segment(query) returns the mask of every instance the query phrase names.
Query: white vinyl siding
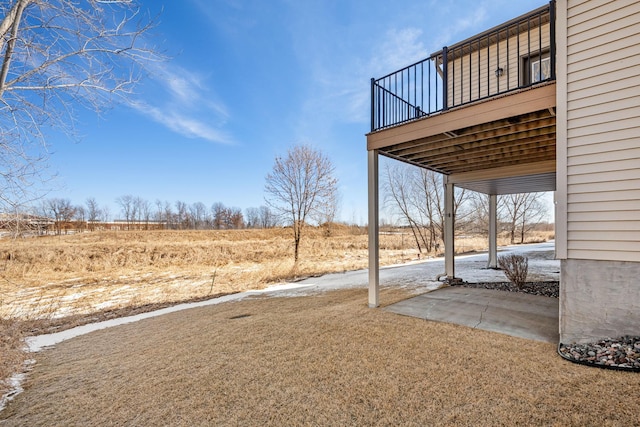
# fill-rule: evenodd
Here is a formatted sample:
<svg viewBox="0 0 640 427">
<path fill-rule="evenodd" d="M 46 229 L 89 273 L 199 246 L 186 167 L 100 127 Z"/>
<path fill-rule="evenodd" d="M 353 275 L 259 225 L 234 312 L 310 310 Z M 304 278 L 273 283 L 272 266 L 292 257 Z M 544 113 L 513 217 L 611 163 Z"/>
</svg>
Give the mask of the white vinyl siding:
<svg viewBox="0 0 640 427">
<path fill-rule="evenodd" d="M 566 173 L 567 257 L 577 259 L 619 261 L 640 261 L 640 2 L 624 0 L 612 1 L 568 0 L 567 17 L 567 72 L 566 83 L 567 120 Z"/>
</svg>

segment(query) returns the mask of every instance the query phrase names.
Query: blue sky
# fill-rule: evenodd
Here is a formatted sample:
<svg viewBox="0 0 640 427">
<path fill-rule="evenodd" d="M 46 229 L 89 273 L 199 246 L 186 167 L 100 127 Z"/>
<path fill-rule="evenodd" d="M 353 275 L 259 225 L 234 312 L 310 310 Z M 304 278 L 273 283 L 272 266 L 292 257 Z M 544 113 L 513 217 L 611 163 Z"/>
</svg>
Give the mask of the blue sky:
<svg viewBox="0 0 640 427">
<path fill-rule="evenodd" d="M 203 202 L 207 207 L 216 202 L 243 209 L 264 204 L 264 181 L 276 155 L 284 155 L 292 145 L 307 143 L 325 152 L 334 164 L 341 191 L 341 220 L 366 223 L 366 137 L 369 126 L 369 81 L 416 61 L 444 47 L 545 4 L 538 0 L 457 1 L 301 0 L 142 0 L 141 5 L 155 14 L 163 7 L 153 41 L 172 59 L 150 66 L 150 75 L 138 87 L 129 104 L 119 105 L 98 117 L 85 111 L 79 116 L 78 128 L 81 138 L 76 142 L 60 137 L 49 140 L 52 150 L 51 169 L 59 175 L 48 197 L 62 197 L 82 206 L 89 196 L 110 209 L 112 218 L 120 215 L 115 199 L 125 194 L 163 201 Z"/>
</svg>

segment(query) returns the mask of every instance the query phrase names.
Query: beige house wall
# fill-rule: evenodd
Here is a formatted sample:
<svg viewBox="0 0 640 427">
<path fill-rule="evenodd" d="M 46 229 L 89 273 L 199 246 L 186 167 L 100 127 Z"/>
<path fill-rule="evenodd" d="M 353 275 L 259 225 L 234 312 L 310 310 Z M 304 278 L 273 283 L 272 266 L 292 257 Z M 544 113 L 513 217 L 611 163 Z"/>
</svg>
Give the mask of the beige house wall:
<svg viewBox="0 0 640 427">
<path fill-rule="evenodd" d="M 549 22 L 539 27 L 533 19 L 529 33 L 522 29 L 519 35 L 515 35 L 484 48 L 478 49 L 475 44 L 462 46 L 466 49 L 470 48 L 471 52 L 459 56 L 460 47 L 449 53 L 455 57 L 449 60 L 448 71 L 448 103 L 450 107 L 518 88 L 523 83 L 523 73 L 524 59 L 527 58 L 532 61 L 538 61 L 540 52 L 548 53 L 550 45 Z M 505 71 L 501 77 L 496 77 L 495 72 L 499 67 Z M 511 28 L 515 31 L 515 25 Z"/>
<path fill-rule="evenodd" d="M 640 183 L 640 56 L 640 2 L 628 0 L 557 0 L 557 204 L 556 227 L 557 255 L 562 261 L 560 300 L 560 342 L 586 342 L 610 336 L 632 335 L 640 333 Z"/>
<path fill-rule="evenodd" d="M 566 128 L 567 254 L 568 258 L 640 262 L 640 16 L 640 2 L 628 1 L 585 1 L 569 0 L 567 11 L 566 67 L 567 71 L 566 103 L 567 107 Z"/>
</svg>

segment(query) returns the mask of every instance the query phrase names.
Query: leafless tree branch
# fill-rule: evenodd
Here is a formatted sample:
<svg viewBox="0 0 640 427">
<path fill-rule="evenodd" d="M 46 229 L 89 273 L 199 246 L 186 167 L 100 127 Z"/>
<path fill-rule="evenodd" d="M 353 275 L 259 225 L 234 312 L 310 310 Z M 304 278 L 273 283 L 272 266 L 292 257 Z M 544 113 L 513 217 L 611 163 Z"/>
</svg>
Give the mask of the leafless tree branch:
<svg viewBox="0 0 640 427">
<path fill-rule="evenodd" d="M 49 130 L 54 129 L 73 137 L 77 108 L 84 108 L 98 113 L 129 96 L 146 71 L 146 65 L 165 59 L 154 46 L 149 44 L 149 34 L 155 23 L 155 18 L 143 13 L 137 4 L 130 0 L 12 0 L 0 4 L 0 157 L 0 208 L 17 203 L 21 192 L 27 192 L 29 187 L 41 174 L 48 156 L 46 137 Z"/>
</svg>

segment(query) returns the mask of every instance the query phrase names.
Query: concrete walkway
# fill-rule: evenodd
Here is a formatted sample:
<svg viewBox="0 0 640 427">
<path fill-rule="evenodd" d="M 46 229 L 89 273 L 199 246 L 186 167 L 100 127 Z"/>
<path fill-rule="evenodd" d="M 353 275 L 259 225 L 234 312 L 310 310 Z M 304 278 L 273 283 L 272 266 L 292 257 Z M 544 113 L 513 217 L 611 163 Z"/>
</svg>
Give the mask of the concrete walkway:
<svg viewBox="0 0 640 427">
<path fill-rule="evenodd" d="M 426 320 L 447 322 L 524 338 L 557 344 L 559 340 L 559 308 L 558 299 L 521 293 L 500 291 L 478 288 L 469 288 L 455 286 L 438 289 L 388 306 L 384 310 L 403 315 L 421 318 Z"/>
</svg>

